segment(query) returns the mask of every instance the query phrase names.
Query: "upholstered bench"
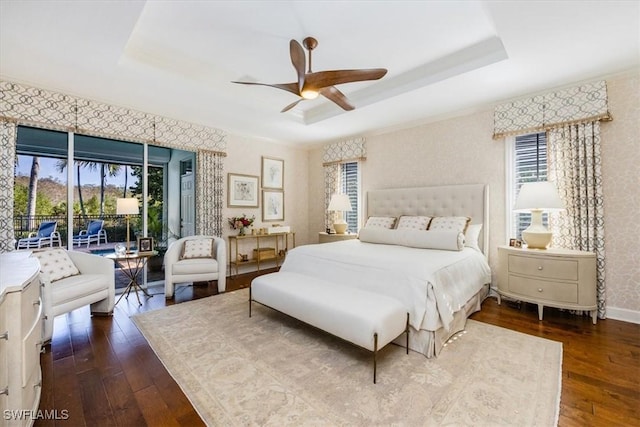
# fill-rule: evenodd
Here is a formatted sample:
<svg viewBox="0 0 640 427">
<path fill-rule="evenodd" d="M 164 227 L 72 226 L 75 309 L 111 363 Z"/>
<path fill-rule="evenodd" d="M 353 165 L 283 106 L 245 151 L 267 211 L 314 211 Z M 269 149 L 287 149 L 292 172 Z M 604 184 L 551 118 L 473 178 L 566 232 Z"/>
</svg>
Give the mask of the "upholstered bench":
<svg viewBox="0 0 640 427">
<path fill-rule="evenodd" d="M 378 350 L 403 333 L 407 333 L 407 353 L 408 355 L 409 314 L 399 301 L 390 297 L 332 283 L 313 277 L 291 272 L 277 272 L 256 277 L 251 284 L 250 290 L 249 313 L 251 318 L 251 301 L 257 302 L 373 352 L 374 371 L 373 380 L 376 384 L 376 362 Z"/>
</svg>

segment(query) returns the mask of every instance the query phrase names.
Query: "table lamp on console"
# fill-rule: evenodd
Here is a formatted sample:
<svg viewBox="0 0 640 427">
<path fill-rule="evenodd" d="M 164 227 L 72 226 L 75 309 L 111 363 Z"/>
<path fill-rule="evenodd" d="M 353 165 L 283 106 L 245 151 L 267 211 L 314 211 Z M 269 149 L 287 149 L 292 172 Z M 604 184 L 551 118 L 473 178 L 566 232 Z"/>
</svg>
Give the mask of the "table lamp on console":
<svg viewBox="0 0 640 427">
<path fill-rule="evenodd" d="M 522 232 L 522 237 L 529 249 L 546 249 L 549 245 L 552 238 L 552 233 L 542 224 L 542 213 L 546 211 L 559 211 L 564 210 L 564 206 L 553 183 L 547 181 L 524 183 L 521 188 L 513 210 L 519 212 L 531 212 L 531 223 L 529 227 Z"/>
<path fill-rule="evenodd" d="M 125 215 L 127 223 L 127 239 L 126 252 L 127 254 L 131 253 L 130 246 L 130 215 L 138 215 L 139 213 L 138 198 L 118 198 L 116 202 L 116 215 Z"/>
<path fill-rule="evenodd" d="M 328 211 L 333 211 L 338 212 L 337 218 L 333 225 L 334 229 L 337 234 L 345 234 L 348 225 L 344 219 L 342 212 L 348 212 L 352 211 L 351 203 L 348 195 L 344 194 L 334 194 L 331 199 L 328 207 Z"/>
</svg>

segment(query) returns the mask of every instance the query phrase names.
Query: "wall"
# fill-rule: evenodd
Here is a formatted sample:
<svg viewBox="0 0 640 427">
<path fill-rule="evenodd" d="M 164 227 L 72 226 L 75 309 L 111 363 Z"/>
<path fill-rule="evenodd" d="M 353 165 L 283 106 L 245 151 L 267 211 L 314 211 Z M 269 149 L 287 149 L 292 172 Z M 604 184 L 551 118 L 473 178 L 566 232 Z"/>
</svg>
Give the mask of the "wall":
<svg viewBox="0 0 640 427">
<path fill-rule="evenodd" d="M 308 234 L 309 226 L 307 211 L 308 201 L 308 154 L 307 150 L 264 140 L 229 134 L 227 141 L 227 156 L 225 160 L 225 195 L 227 195 L 227 173 L 261 176 L 261 156 L 284 159 L 284 186 L 285 212 L 284 221 L 278 223 L 284 225 L 289 225 L 296 234 L 296 245 L 309 244 Z M 274 222 L 262 223 L 262 198 L 260 194 L 260 208 L 229 208 L 226 200 L 223 212 L 224 221 L 223 236 L 226 240 L 229 235 L 236 235 L 239 231 L 231 229 L 226 219 L 244 214 L 256 217 L 253 228 L 266 227 Z M 243 241 L 247 245 L 239 252 L 251 254 L 255 242 Z"/>
<path fill-rule="evenodd" d="M 478 112 L 402 130 L 376 135 L 366 135 L 367 160 L 362 163 L 362 190 L 447 184 L 488 183 L 490 188 L 490 262 L 492 269 L 496 272 L 497 246 L 507 242 L 505 204 L 505 144 L 503 140 L 493 140 L 493 108 L 487 108 Z M 605 205 L 607 307 L 609 317 L 640 322 L 640 258 L 635 246 L 640 239 L 636 224 L 640 206 L 638 165 L 640 161 L 638 138 L 640 134 L 640 95 L 637 71 L 606 78 L 609 91 L 609 109 L 615 120 L 602 124 L 602 146 Z M 322 147 L 316 147 L 308 156 L 313 167 L 309 172 L 309 216 L 311 229 L 321 231 L 324 227 L 322 173 Z"/>
</svg>

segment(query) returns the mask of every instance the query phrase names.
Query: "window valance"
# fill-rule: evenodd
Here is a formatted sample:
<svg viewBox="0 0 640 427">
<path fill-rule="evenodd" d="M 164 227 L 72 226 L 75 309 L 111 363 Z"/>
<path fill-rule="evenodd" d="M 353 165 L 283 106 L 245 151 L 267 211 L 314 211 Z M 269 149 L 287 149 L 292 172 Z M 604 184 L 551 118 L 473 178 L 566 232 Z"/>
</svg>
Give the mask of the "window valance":
<svg viewBox="0 0 640 427">
<path fill-rule="evenodd" d="M 545 130 L 562 124 L 611 119 L 608 109 L 608 104 L 606 82 L 603 80 L 528 98 L 522 99 L 499 105 L 494 110 L 494 138 L 499 138 L 508 135 Z"/>
<path fill-rule="evenodd" d="M 226 150 L 226 133 L 221 130 L 187 122 L 164 117 L 64 94 L 5 81 L 0 81 L 0 120 L 55 130 L 70 131 L 87 135 L 152 144 L 191 151 L 206 150 L 224 154 Z"/>
<path fill-rule="evenodd" d="M 366 156 L 365 138 L 357 138 L 355 139 L 342 141 L 328 144 L 324 146 L 323 161 L 323 166 L 346 161 L 365 160 Z"/>
</svg>

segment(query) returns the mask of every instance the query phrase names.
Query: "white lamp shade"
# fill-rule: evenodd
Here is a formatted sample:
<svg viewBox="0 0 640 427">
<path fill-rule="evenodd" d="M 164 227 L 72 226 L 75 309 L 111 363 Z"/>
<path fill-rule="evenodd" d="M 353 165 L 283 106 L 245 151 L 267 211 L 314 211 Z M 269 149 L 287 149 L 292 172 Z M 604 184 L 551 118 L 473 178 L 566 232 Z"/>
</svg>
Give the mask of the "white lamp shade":
<svg viewBox="0 0 640 427">
<path fill-rule="evenodd" d="M 534 182 L 522 184 L 520 191 L 514 207 L 514 211 L 528 211 L 535 209 L 547 211 L 558 210 L 564 210 L 564 205 L 558 194 L 556 187 L 552 182 L 544 181 L 542 182 Z"/>
<path fill-rule="evenodd" d="M 139 214 L 139 207 L 137 198 L 118 198 L 116 202 L 116 214 L 121 215 L 135 215 Z"/>
<path fill-rule="evenodd" d="M 348 195 L 344 194 L 334 194 L 331 199 L 328 208 L 329 211 L 339 211 L 348 212 L 352 211 L 351 203 Z"/>
</svg>

